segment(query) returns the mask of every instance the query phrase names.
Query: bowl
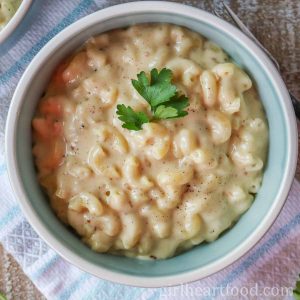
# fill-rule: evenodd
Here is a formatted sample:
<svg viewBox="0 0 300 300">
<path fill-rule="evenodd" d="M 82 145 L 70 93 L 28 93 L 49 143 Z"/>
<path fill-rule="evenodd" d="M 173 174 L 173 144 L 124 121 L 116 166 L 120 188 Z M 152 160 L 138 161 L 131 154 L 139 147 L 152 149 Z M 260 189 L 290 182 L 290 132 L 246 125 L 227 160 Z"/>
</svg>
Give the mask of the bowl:
<svg viewBox="0 0 300 300">
<path fill-rule="evenodd" d="M 20 23 L 28 11 L 32 3 L 32 0 L 23 0 L 20 5 L 15 14 L 3 28 L 0 32 L 0 44 L 2 43 L 10 36 Z"/>
<path fill-rule="evenodd" d="M 297 136 L 295 116 L 288 92 L 279 74 L 272 63 L 266 56 L 251 40 L 230 24 L 204 11 L 184 5 L 159 1 L 144 1 L 117 5 L 94 13 L 76 22 L 54 37 L 33 59 L 20 81 L 14 94 L 8 116 L 6 131 L 6 156 L 11 185 L 27 219 L 42 238 L 65 259 L 83 270 L 104 279 L 135 286 L 150 287 L 169 286 L 196 280 L 210 275 L 226 267 L 242 256 L 261 239 L 275 220 L 284 204 L 293 180 L 296 166 L 297 150 Z M 172 23 L 187 27 L 204 35 L 224 48 L 237 63 L 251 75 L 256 84 L 268 118 L 270 139 L 268 156 L 262 186 L 252 206 L 241 218 L 237 224 L 212 243 L 202 244 L 171 259 L 150 261 L 96 253 L 91 250 L 60 222 L 53 212 L 37 181 L 32 154 L 31 121 L 38 101 L 56 65 L 68 54 L 78 47 L 91 36 L 116 28 L 144 22 L 161 22 Z"/>
</svg>

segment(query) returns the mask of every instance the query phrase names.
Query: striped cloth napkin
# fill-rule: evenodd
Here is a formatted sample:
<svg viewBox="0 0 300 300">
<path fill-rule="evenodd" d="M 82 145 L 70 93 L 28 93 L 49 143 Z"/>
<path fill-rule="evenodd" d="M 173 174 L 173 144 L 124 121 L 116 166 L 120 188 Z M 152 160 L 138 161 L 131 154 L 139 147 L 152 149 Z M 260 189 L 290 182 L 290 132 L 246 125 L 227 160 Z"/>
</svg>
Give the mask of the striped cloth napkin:
<svg viewBox="0 0 300 300">
<path fill-rule="evenodd" d="M 292 299 L 291 291 L 300 270 L 300 184 L 295 180 L 287 201 L 279 217 L 269 231 L 259 243 L 241 259 L 218 273 L 203 280 L 188 284 L 174 287 L 152 289 L 138 288 L 117 284 L 102 280 L 83 272 L 65 261 L 44 243 L 34 231 L 24 217 L 12 193 L 8 180 L 4 155 L 4 127 L 10 100 L 19 79 L 28 64 L 43 45 L 65 27 L 83 16 L 109 5 L 123 1 L 83 0 L 53 0 L 51 1 L 35 1 L 29 13 L 22 24 L 10 39 L 0 47 L 0 199 L 1 206 L 0 215 L 0 241 L 21 265 L 24 271 L 44 295 L 49 299 L 99 299 L 103 300 L 134 299 L 168 299 L 172 300 L 191 299 Z M 12 295 L 7 296 L 12 299 Z"/>
</svg>

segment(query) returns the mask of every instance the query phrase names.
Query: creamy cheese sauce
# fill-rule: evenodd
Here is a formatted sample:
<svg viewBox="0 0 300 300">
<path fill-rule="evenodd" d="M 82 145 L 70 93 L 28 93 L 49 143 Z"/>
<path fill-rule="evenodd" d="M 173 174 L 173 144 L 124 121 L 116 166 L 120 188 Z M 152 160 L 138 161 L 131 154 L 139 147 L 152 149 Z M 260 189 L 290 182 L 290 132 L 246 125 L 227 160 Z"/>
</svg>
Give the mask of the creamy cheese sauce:
<svg viewBox="0 0 300 300">
<path fill-rule="evenodd" d="M 105 33 L 90 39 L 78 51 L 62 62 L 53 75 L 44 95 L 39 103 L 33 123 L 34 153 L 40 183 L 46 190 L 54 210 L 61 220 L 72 227 L 93 250 L 100 252 L 105 252 L 141 258 L 167 258 L 204 241 L 212 242 L 225 230 L 231 227 L 251 205 L 261 184 L 268 143 L 268 127 L 263 107 L 248 75 L 236 65 L 220 47 L 196 33 L 178 26 L 167 24 L 136 25 Z M 150 113 L 149 105 L 132 86 L 131 81 L 141 71 L 150 72 L 152 68 L 166 68 L 172 69 L 174 85 L 190 98 L 187 117 L 144 124 L 141 131 L 125 130 L 116 114 L 116 105 L 121 104 L 130 105 L 134 110 Z"/>
</svg>

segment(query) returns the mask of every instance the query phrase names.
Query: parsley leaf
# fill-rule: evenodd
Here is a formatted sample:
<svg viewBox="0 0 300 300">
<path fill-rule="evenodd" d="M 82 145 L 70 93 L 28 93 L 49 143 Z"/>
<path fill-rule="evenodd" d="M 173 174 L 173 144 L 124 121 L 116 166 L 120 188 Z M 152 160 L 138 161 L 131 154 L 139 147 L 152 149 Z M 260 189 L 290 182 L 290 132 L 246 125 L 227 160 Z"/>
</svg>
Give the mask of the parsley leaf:
<svg viewBox="0 0 300 300">
<path fill-rule="evenodd" d="M 172 97 L 170 101 L 166 102 L 162 105 L 159 105 L 159 106 L 155 108 L 154 117 L 156 119 L 167 119 L 183 117 L 187 115 L 188 114 L 184 109 L 189 106 L 188 99 L 186 96 L 182 95 L 178 96 L 177 92 L 174 97 Z"/>
<path fill-rule="evenodd" d="M 146 72 L 140 72 L 137 76 L 138 80 L 131 80 L 134 87 L 138 92 L 150 105 L 153 112 L 154 108 L 159 105 L 170 100 L 176 93 L 176 86 L 171 83 L 172 75 L 172 71 L 165 68 L 160 71 L 159 73 L 157 69 L 152 69 L 150 75 L 150 82 L 145 73 Z"/>
<path fill-rule="evenodd" d="M 141 130 L 144 123 L 148 123 L 149 119 L 147 115 L 143 112 L 136 112 L 129 106 L 127 107 L 123 104 L 119 105 L 117 105 L 117 114 L 119 119 L 125 123 L 121 126 L 130 130 Z"/>
<path fill-rule="evenodd" d="M 165 103 L 164 105 L 168 107 L 171 107 L 177 110 L 177 116 L 176 114 L 175 118 L 183 117 L 187 115 L 189 113 L 183 110 L 189 106 L 188 98 L 184 95 L 178 95 L 176 92 L 176 94 L 170 101 Z"/>
<path fill-rule="evenodd" d="M 170 106 L 171 107 L 166 107 L 165 105 L 161 105 L 157 107 L 154 114 L 154 118 L 157 119 L 166 119 L 173 118 L 177 117 L 177 109 Z"/>
<path fill-rule="evenodd" d="M 293 291 L 293 295 L 295 300 L 300 300 L 300 277 L 299 275 L 299 279 L 296 283 L 296 286 L 294 290 Z"/>
<path fill-rule="evenodd" d="M 159 72 L 157 69 L 152 69 L 150 73 L 150 80 L 144 71 L 140 72 L 137 76 L 137 80 L 132 79 L 132 85 L 143 98 L 149 103 L 153 116 L 151 119 L 143 112 L 135 112 L 130 106 L 120 105 L 117 106 L 117 113 L 120 120 L 125 123 L 121 127 L 133 130 L 138 130 L 142 129 L 142 124 L 150 122 L 150 121 L 168 119 L 183 117 L 189 113 L 183 109 L 189 106 L 188 98 L 184 95 L 179 94 L 176 86 L 172 82 L 172 71 L 168 69 L 164 68 Z"/>
<path fill-rule="evenodd" d="M 0 300 L 7 300 L 6 296 L 2 293 L 0 291 Z"/>
</svg>

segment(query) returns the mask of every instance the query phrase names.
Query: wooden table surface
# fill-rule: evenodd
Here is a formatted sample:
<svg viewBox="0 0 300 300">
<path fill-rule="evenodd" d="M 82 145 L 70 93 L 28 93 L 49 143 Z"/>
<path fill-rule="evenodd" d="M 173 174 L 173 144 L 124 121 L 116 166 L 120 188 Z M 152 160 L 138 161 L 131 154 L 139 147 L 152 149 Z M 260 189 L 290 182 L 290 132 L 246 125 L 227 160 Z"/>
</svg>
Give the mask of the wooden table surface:
<svg viewBox="0 0 300 300">
<path fill-rule="evenodd" d="M 274 56 L 280 64 L 282 71 L 282 75 L 288 87 L 296 96 L 300 97 L 300 0 L 232 0 L 226 2 L 238 15 L 241 19 L 261 42 Z M 20 299 L 25 300 L 30 299 L 45 299 L 34 286 L 22 271 L 14 259 L 4 251 L 0 244 L 0 291 L 7 295 L 8 299 Z M 199 0 L 177 1 L 175 0 L 171 2 L 184 3 L 210 11 L 214 8 L 222 15 L 222 11 L 220 1 L 216 0 Z M 112 0 L 108 2 L 112 5 L 129 1 Z M 300 181 L 300 166 L 298 157 L 298 166 L 297 177 Z M 300 130 L 300 126 L 298 126 L 298 133 Z"/>
</svg>

